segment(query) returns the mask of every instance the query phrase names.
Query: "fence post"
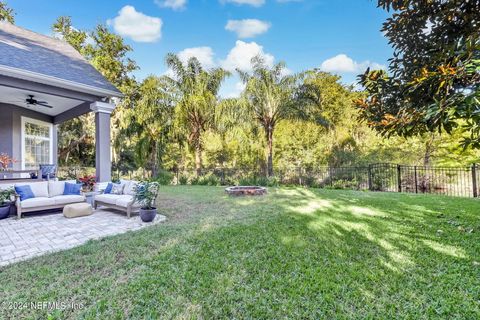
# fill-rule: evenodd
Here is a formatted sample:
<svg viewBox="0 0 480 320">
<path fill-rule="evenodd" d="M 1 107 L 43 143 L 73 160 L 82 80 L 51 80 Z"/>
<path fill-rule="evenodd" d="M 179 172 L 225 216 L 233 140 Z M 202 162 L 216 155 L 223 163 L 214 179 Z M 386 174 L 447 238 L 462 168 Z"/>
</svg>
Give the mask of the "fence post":
<svg viewBox="0 0 480 320">
<path fill-rule="evenodd" d="M 402 188 L 401 183 L 402 182 L 401 177 L 401 166 L 399 165 L 397 165 L 397 178 L 398 192 L 402 192 Z"/>
<path fill-rule="evenodd" d="M 414 179 L 415 183 L 415 193 L 418 193 L 418 188 L 417 173 L 417 166 L 414 166 L 414 177 L 415 181 Z"/>
<path fill-rule="evenodd" d="M 373 188 L 372 179 L 372 173 L 371 166 L 369 163 L 368 168 L 368 187 L 371 192 Z"/>
<path fill-rule="evenodd" d="M 477 183 L 476 172 L 476 165 L 475 162 L 472 166 L 472 179 L 473 193 L 473 197 L 478 197 Z"/>
<path fill-rule="evenodd" d="M 333 171 L 331 166 L 329 164 L 329 174 L 330 186 L 333 186 Z"/>
</svg>

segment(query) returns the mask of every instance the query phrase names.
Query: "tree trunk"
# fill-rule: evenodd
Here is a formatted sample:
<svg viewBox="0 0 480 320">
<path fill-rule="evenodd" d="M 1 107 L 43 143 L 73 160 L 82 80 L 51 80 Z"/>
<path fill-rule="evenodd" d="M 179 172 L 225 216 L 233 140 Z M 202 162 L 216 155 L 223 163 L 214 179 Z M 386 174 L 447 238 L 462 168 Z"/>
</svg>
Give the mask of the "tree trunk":
<svg viewBox="0 0 480 320">
<path fill-rule="evenodd" d="M 424 156 L 423 163 L 425 167 L 429 167 L 431 164 L 431 156 L 434 150 L 433 145 L 433 143 L 435 138 L 435 134 L 431 134 L 428 140 L 426 141 L 425 146 L 425 152 Z M 428 169 L 426 169 L 424 174 L 421 178 L 421 183 L 420 187 L 423 193 L 424 192 L 429 192 L 432 186 L 431 183 L 431 178 Z"/>
<path fill-rule="evenodd" d="M 267 176 L 269 177 L 273 176 L 273 127 L 269 126 L 266 133 L 267 143 L 266 153 L 267 157 Z"/>
<path fill-rule="evenodd" d="M 198 143 L 195 148 L 195 163 L 196 173 L 197 177 L 201 175 L 202 167 L 202 148 L 200 144 L 201 143 Z"/>
<path fill-rule="evenodd" d="M 431 155 L 433 151 L 433 149 L 434 135 L 432 134 L 429 140 L 428 139 L 425 145 L 424 164 L 424 166 L 430 166 L 431 162 Z"/>
<path fill-rule="evenodd" d="M 158 175 L 158 171 L 159 165 L 158 167 L 159 157 L 159 150 L 158 141 L 155 141 L 155 143 L 153 161 L 152 176 L 156 178 Z"/>
</svg>

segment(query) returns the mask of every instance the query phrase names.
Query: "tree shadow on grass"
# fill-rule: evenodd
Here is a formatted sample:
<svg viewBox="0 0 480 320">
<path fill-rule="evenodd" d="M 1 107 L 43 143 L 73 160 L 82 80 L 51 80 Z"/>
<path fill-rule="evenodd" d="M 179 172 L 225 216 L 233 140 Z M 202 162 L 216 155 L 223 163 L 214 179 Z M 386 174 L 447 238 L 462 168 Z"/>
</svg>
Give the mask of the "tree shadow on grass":
<svg viewBox="0 0 480 320">
<path fill-rule="evenodd" d="M 464 224 L 475 223 L 475 217 L 470 212 L 478 204 L 468 201 L 450 202 L 439 197 L 433 199 L 355 192 L 310 190 L 298 188 L 271 190 L 270 196 L 258 198 L 227 198 L 218 187 L 211 188 L 206 199 L 197 188 L 189 199 L 188 194 L 165 196 L 173 201 L 163 208 L 172 219 L 168 223 L 141 231 L 89 243 L 85 246 L 10 268 L 13 280 L 0 276 L 0 284 L 5 290 L 7 299 L 76 299 L 85 303 L 86 310 L 61 312 L 58 317 L 113 318 L 365 318 L 479 318 L 479 272 L 472 260 L 478 261 L 479 243 L 478 233 L 466 234 L 446 222 L 455 219 Z M 459 207 L 467 208 L 468 214 L 457 219 Z M 182 219 L 173 219 L 177 214 L 184 215 Z M 13 286 L 23 287 L 28 290 L 16 290 Z M 26 311 L 18 315 L 31 315 Z M 443 233 L 436 232 L 441 226 Z"/>
</svg>

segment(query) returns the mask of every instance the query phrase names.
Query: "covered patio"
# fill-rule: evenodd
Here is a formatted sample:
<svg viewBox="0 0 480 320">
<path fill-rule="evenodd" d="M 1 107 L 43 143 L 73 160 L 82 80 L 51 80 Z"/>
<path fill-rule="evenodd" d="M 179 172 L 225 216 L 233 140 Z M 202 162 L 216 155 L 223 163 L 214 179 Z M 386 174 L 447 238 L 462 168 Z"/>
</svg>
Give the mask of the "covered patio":
<svg viewBox="0 0 480 320">
<path fill-rule="evenodd" d="M 72 47 L 64 41 L 33 32 L 5 22 L 0 22 L 0 95 L 0 152 L 9 155 L 16 160 L 12 169 L 22 173 L 0 172 L 0 183 L 7 183 L 14 179 L 28 178 L 28 170 L 37 170 L 40 164 L 57 164 L 58 126 L 64 122 L 90 112 L 95 112 L 96 177 L 99 182 L 110 181 L 111 177 L 110 126 L 110 116 L 115 108 L 114 100 L 123 95 Z"/>
</svg>

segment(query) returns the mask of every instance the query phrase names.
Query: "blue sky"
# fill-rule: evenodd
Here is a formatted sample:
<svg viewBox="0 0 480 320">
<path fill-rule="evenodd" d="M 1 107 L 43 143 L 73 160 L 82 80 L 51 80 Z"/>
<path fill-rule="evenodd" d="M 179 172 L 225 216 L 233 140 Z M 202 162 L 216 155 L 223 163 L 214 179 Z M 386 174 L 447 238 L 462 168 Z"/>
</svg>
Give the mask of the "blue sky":
<svg viewBox="0 0 480 320">
<path fill-rule="evenodd" d="M 247 68 L 250 55 L 262 53 L 270 64 L 281 60 L 286 62 L 289 70 L 295 72 L 316 67 L 342 75 L 344 83 L 352 83 L 366 66 L 383 67 L 393 51 L 380 31 L 381 25 L 388 15 L 376 6 L 376 1 L 372 0 L 132 0 L 128 1 L 90 0 L 81 1 L 65 0 L 7 0 L 8 4 L 16 11 L 16 24 L 43 34 L 51 34 L 51 26 L 57 17 L 63 15 L 71 16 L 75 27 L 82 29 L 92 29 L 98 23 L 108 23 L 112 31 L 122 35 L 135 51 L 131 55 L 141 68 L 135 75 L 140 79 L 150 74 L 162 74 L 166 72 L 164 57 L 169 52 L 180 53 L 185 59 L 192 55 L 198 55 L 206 66 L 221 66 L 232 70 L 236 67 Z M 222 91 L 222 96 L 234 96 L 242 88 L 235 76 L 226 82 Z"/>
</svg>

